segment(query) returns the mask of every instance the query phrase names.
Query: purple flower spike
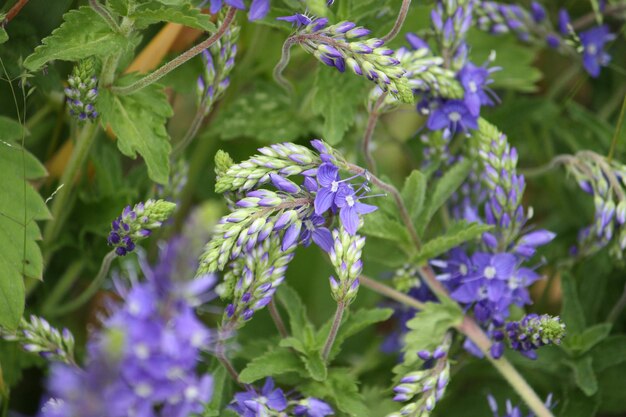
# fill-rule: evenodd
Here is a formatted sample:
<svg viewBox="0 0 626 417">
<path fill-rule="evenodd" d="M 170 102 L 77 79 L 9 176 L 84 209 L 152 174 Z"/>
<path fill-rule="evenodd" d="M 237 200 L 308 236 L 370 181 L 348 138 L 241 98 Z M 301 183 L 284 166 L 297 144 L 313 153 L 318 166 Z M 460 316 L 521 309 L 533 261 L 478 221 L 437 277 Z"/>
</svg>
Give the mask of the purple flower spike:
<svg viewBox="0 0 626 417">
<path fill-rule="evenodd" d="M 273 184 L 278 190 L 293 194 L 300 192 L 300 187 L 291 181 L 279 175 L 275 174 L 270 174 L 270 178 Z"/>
</svg>

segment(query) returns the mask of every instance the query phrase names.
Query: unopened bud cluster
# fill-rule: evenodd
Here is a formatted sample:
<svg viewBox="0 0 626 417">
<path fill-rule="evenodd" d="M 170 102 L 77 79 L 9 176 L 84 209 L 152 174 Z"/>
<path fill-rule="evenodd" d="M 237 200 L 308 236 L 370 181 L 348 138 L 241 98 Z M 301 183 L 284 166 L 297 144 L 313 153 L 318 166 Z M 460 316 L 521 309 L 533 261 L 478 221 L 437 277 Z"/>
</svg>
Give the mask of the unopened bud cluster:
<svg viewBox="0 0 626 417">
<path fill-rule="evenodd" d="M 560 344 L 565 335 L 565 325 L 558 316 L 554 317 L 546 314 L 540 316 L 536 314 L 528 314 L 521 320 L 506 323 L 504 331 L 495 331 L 493 337 L 496 341 L 491 348 L 491 355 L 496 359 L 502 356 L 504 349 L 504 341 L 507 341 L 510 347 L 515 350 L 532 359 L 537 357 L 535 350 L 543 346 L 553 344 Z"/>
<path fill-rule="evenodd" d="M 43 318 L 34 315 L 30 315 L 30 322 L 23 317 L 21 321 L 19 327 L 15 332 L 11 332 L 0 330 L 0 335 L 6 340 L 19 342 L 26 351 L 38 354 L 47 359 L 63 362 L 69 364 L 74 364 L 74 338 L 71 332 L 65 328 L 61 331 L 53 327 Z"/>
<path fill-rule="evenodd" d="M 72 73 L 68 79 L 68 83 L 69 87 L 65 87 L 66 101 L 71 115 L 81 122 L 95 120 L 98 116 L 95 106 L 98 94 L 98 81 L 95 75 L 95 64 L 93 59 L 88 59 L 82 61 L 75 66 Z"/>
<path fill-rule="evenodd" d="M 332 234 L 333 236 L 334 244 L 329 254 L 332 263 L 336 271 L 337 277 L 330 276 L 331 291 L 334 299 L 339 302 L 348 303 L 352 302 L 356 296 L 359 285 L 359 277 L 362 271 L 363 265 L 361 259 L 362 250 L 365 243 L 365 238 L 358 235 L 351 235 L 342 228 L 333 230 Z"/>
<path fill-rule="evenodd" d="M 449 382 L 450 376 L 450 364 L 448 358 L 448 351 L 451 343 L 448 336 L 445 341 L 432 352 L 424 350 L 417 353 L 418 357 L 424 362 L 424 369 L 405 374 L 401 379 L 399 384 L 394 387 L 395 396 L 394 400 L 400 402 L 409 402 L 402 409 L 387 416 L 388 417 L 414 416 L 419 417 L 428 417 L 434 409 L 437 403 L 443 396 Z"/>
<path fill-rule="evenodd" d="M 144 203 L 139 203 L 132 208 L 128 206 L 124 209 L 122 214 L 112 222 L 112 229 L 108 237 L 108 241 L 109 245 L 115 247 L 116 254 L 120 256 L 124 256 L 135 249 L 136 242 L 149 236 L 153 230 L 160 227 L 170 216 L 176 208 L 176 204 L 174 203 L 162 200 L 148 200 Z"/>
</svg>

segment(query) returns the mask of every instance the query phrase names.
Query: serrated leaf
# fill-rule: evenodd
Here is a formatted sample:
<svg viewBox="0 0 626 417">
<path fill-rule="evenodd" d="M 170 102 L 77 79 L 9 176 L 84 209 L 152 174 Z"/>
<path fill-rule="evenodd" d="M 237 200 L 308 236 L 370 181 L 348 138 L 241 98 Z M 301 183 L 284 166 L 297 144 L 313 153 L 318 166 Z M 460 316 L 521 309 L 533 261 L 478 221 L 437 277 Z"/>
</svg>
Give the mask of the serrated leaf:
<svg viewBox="0 0 626 417">
<path fill-rule="evenodd" d="M 410 246 L 410 239 L 406 227 L 382 212 L 382 210 L 378 210 L 363 216 L 364 223 L 359 232 L 365 235 L 379 238 L 395 242 L 405 246 Z"/>
<path fill-rule="evenodd" d="M 41 279 L 43 272 L 43 259 L 37 241 L 42 237 L 36 221 L 50 219 L 50 214 L 42 197 L 27 181 L 45 177 L 47 171 L 35 157 L 20 146 L 17 140 L 22 136 L 22 126 L 14 120 L 0 116 L 0 189 L 0 204 L 0 326 L 12 329 L 17 328 L 24 309 L 24 277 Z"/>
<path fill-rule="evenodd" d="M 129 7 L 129 0 L 107 0 L 107 6 L 113 11 L 123 16 L 127 16 L 128 15 Z"/>
<path fill-rule="evenodd" d="M 194 7 L 190 4 L 172 4 L 168 5 L 158 1 L 150 1 L 140 5 L 132 12 L 130 17 L 135 19 L 135 25 L 139 30 L 153 24 L 161 22 L 170 22 L 210 32 L 216 32 L 216 27 L 211 21 L 211 16 L 207 14 L 203 14 L 200 9 Z"/>
<path fill-rule="evenodd" d="M 172 111 L 166 96 L 159 85 L 152 84 L 130 95 L 116 96 L 107 89 L 101 90 L 98 102 L 98 108 L 103 126 L 109 125 L 117 137 L 118 147 L 122 153 L 132 158 L 136 157 L 137 152 L 142 156 L 147 166 L 149 175 L 152 180 L 161 184 L 167 184 L 169 176 L 169 156 L 171 149 L 168 133 L 165 126 L 168 117 L 172 116 Z"/>
<path fill-rule="evenodd" d="M 303 347 L 311 349 L 314 347 L 311 344 L 313 340 L 314 327 L 307 315 L 305 305 L 297 292 L 292 288 L 286 285 L 281 285 L 277 293 L 277 298 L 287 312 L 289 319 L 291 334 L 295 339 L 299 340 Z"/>
<path fill-rule="evenodd" d="M 599 399 L 597 395 L 592 397 L 587 397 L 578 389 L 574 388 L 566 393 L 565 405 L 563 406 L 559 415 L 561 417 L 594 417 L 599 406 Z"/>
<path fill-rule="evenodd" d="M 626 361 L 626 335 L 617 335 L 613 336 L 610 336 L 603 340 L 591 350 L 591 355 L 593 359 L 594 370 L 598 373 L 603 371 L 606 369 L 622 363 Z"/>
<path fill-rule="evenodd" d="M 432 193 L 428 201 L 426 206 L 421 214 L 417 223 L 418 233 L 422 235 L 433 216 L 437 211 L 461 185 L 468 176 L 472 166 L 472 161 L 466 159 L 457 163 L 439 179 L 432 189 Z"/>
<path fill-rule="evenodd" d="M 244 383 L 252 383 L 260 379 L 270 376 L 274 376 L 284 374 L 290 372 L 303 372 L 303 365 L 296 354 L 288 348 L 279 348 L 271 350 L 249 362 L 240 374 L 240 381 Z"/>
<path fill-rule="evenodd" d="M 35 71 L 51 60 L 57 60 L 75 61 L 92 56 L 104 57 L 127 47 L 127 39 L 119 33 L 114 32 L 100 16 L 89 6 L 84 6 L 77 9 L 71 10 L 63 16 L 64 22 L 61 26 L 53 31 L 51 35 L 43 39 L 42 44 L 36 48 L 34 52 L 24 60 L 24 66 L 31 71 Z"/>
<path fill-rule="evenodd" d="M 306 395 L 330 401 L 340 411 L 350 416 L 359 417 L 366 417 L 370 416 L 369 410 L 364 403 L 363 397 L 360 395 L 357 382 L 354 376 L 351 374 L 349 369 L 339 368 L 330 369 L 327 378 L 324 382 L 311 381 L 313 382 L 301 386 L 302 393 Z"/>
<path fill-rule="evenodd" d="M 312 378 L 317 381 L 322 381 L 326 380 L 327 376 L 327 369 L 326 365 L 319 352 L 318 351 L 312 352 L 306 355 L 301 355 L 300 358 L 304 364 L 306 369 L 311 377 Z"/>
<path fill-rule="evenodd" d="M 442 341 L 446 332 L 451 328 L 460 324 L 463 319 L 463 312 L 457 303 L 447 299 L 443 299 L 441 303 L 429 302 L 425 303 L 424 308 L 420 311 L 416 312 L 414 317 L 406 323 L 409 331 L 405 334 L 403 351 L 408 353 L 423 350 L 434 350 Z M 401 368 L 409 367 L 419 359 L 416 354 L 406 354 Z M 395 371 L 403 372 L 399 367 Z"/>
<path fill-rule="evenodd" d="M 319 65 L 315 82 L 315 94 L 313 100 L 312 109 L 314 113 L 322 116 L 324 120 L 323 135 L 324 140 L 333 145 L 340 143 L 345 133 L 355 122 L 355 115 L 359 105 L 363 103 L 368 89 L 363 85 L 363 81 L 355 77 L 348 77 L 337 71 L 330 70 L 324 66 Z"/>
<path fill-rule="evenodd" d="M 587 396 L 592 396 L 598 391 L 598 385 L 595 373 L 593 369 L 592 358 L 591 356 L 586 356 L 576 360 L 568 360 L 564 362 L 573 370 L 575 383 Z"/>
<path fill-rule="evenodd" d="M 432 259 L 465 242 L 479 238 L 483 233 L 492 229 L 492 226 L 484 224 L 472 223 L 462 220 L 452 225 L 443 236 L 439 236 L 429 241 L 423 245 L 418 255 L 414 258 L 414 262 L 423 262 Z"/>
<path fill-rule="evenodd" d="M 287 337 L 280 340 L 279 345 L 280 347 L 284 347 L 293 349 L 303 354 L 307 354 L 308 351 L 306 346 L 303 344 L 301 340 L 294 337 Z"/>
<path fill-rule="evenodd" d="M 273 143 L 296 140 L 300 136 L 309 132 L 307 123 L 298 112 L 291 99 L 276 85 L 265 82 L 256 84 L 248 93 L 241 94 L 219 113 L 213 122 L 212 127 L 209 131 L 211 135 L 217 135 L 225 140 L 241 138 L 252 138 L 264 143 Z"/>
<path fill-rule="evenodd" d="M 403 187 L 401 191 L 401 195 L 404 203 L 414 224 L 416 223 L 423 208 L 426 194 L 427 180 L 425 175 L 418 170 L 414 170 L 406 179 Z"/>
</svg>

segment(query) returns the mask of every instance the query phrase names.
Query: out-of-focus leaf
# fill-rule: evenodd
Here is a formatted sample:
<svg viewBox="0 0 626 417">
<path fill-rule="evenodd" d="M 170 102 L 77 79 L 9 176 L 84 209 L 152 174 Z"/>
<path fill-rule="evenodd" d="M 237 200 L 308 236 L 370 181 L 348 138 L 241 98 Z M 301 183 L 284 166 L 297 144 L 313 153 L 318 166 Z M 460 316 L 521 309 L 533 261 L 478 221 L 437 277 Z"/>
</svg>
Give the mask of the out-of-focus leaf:
<svg viewBox="0 0 626 417">
<path fill-rule="evenodd" d="M 570 273 L 563 273 L 562 278 L 563 304 L 561 312 L 561 317 L 566 325 L 569 333 L 574 334 L 582 332 L 586 326 L 585 321 L 584 313 L 578 297 L 575 278 Z"/>
<path fill-rule="evenodd" d="M 241 372 L 239 380 L 243 383 L 252 383 L 265 377 L 279 375 L 290 372 L 304 372 L 303 365 L 296 354 L 291 350 L 287 348 L 277 348 L 271 350 L 249 362 Z"/>
<path fill-rule="evenodd" d="M 572 369 L 574 375 L 574 379 L 578 387 L 588 396 L 594 395 L 598 389 L 598 383 L 593 369 L 592 358 L 589 356 L 584 356 L 586 357 L 574 360 L 568 360 L 564 362 Z"/>
<path fill-rule="evenodd" d="M 568 349 L 575 355 L 581 355 L 587 352 L 607 337 L 611 330 L 613 324 L 607 323 L 603 323 L 592 326 L 584 330 L 583 332 L 569 335 L 564 342 L 564 346 Z"/>
<path fill-rule="evenodd" d="M 140 29 L 155 23 L 164 22 L 170 22 L 210 32 L 215 32 L 217 27 L 212 23 L 210 14 L 203 14 L 198 8 L 194 7 L 190 4 L 176 4 L 166 5 L 159 1 L 154 0 L 140 4 L 132 13 L 130 17 L 134 19 L 136 27 Z"/>
<path fill-rule="evenodd" d="M 307 384 L 301 385 L 301 392 L 306 395 L 329 401 L 340 411 L 350 416 L 359 417 L 369 417 L 370 413 L 364 403 L 363 397 L 360 395 L 356 379 L 351 374 L 349 369 L 341 368 L 334 368 L 329 371 L 327 379 L 322 382 L 313 381 Z"/>
<path fill-rule="evenodd" d="M 24 60 L 24 66 L 29 70 L 34 71 L 40 68 L 49 61 L 58 60 L 76 61 L 92 56 L 104 57 L 125 48 L 127 44 L 126 38 L 119 33 L 113 31 L 102 18 L 90 6 L 84 6 L 76 10 L 71 10 L 64 15 L 64 23 L 58 28 L 53 31 L 51 35 L 42 40 L 42 44 L 36 48 L 34 52 Z"/>
<path fill-rule="evenodd" d="M 613 366 L 626 362 L 626 335 L 616 335 L 614 336 L 610 336 L 606 338 L 599 343 L 592 349 L 591 354 L 595 371 L 599 373 Z"/>
<path fill-rule="evenodd" d="M 426 176 L 422 174 L 419 170 L 414 170 L 406 179 L 403 187 L 401 191 L 401 195 L 404 203 L 414 224 L 416 223 L 422 211 L 424 204 L 426 192 L 427 182 Z"/>
<path fill-rule="evenodd" d="M 567 392 L 564 405 L 559 415 L 561 417 L 595 417 L 599 404 L 599 399 L 597 395 L 590 397 L 585 395 L 578 389 L 572 389 Z"/>
<path fill-rule="evenodd" d="M 485 232 L 490 230 L 493 226 L 476 223 L 470 223 L 466 221 L 459 221 L 451 226 L 444 235 L 438 236 L 424 244 L 420 251 L 414 259 L 415 262 L 422 262 L 436 257 L 465 242 L 479 238 Z"/>
<path fill-rule="evenodd" d="M 137 151 L 142 156 L 147 166 L 149 175 L 152 180 L 161 184 L 167 184 L 169 177 L 169 155 L 171 148 L 167 131 L 165 125 L 167 118 L 173 114 L 166 96 L 158 84 L 152 84 L 132 94 L 117 96 L 107 89 L 103 89 L 98 100 L 98 108 L 103 126 L 109 125 L 117 137 L 118 147 L 122 153 L 132 158 L 136 157 Z"/>
</svg>

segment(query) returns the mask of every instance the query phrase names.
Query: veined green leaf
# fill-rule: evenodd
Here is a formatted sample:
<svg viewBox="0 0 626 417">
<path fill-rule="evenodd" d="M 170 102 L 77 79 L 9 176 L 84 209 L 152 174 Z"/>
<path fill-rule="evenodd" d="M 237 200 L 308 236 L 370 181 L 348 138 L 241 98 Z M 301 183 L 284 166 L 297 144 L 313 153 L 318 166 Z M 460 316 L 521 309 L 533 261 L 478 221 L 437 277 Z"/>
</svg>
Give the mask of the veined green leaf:
<svg viewBox="0 0 626 417">
<path fill-rule="evenodd" d="M 35 71 L 51 60 L 57 60 L 75 61 L 92 56 L 104 57 L 128 46 L 127 40 L 122 34 L 114 32 L 102 18 L 90 6 L 83 6 L 78 9 L 69 11 L 64 16 L 64 23 L 43 40 L 41 45 L 37 47 L 33 53 L 24 60 L 24 66 L 31 71 Z"/>
<path fill-rule="evenodd" d="M 215 32 L 217 27 L 212 23 L 210 14 L 203 14 L 198 8 L 194 7 L 190 4 L 165 4 L 162 2 L 154 0 L 140 4 L 129 16 L 135 20 L 135 26 L 140 29 L 159 22 L 169 22 L 176 23 L 210 32 Z"/>
<path fill-rule="evenodd" d="M 252 383 L 258 380 L 266 377 L 279 375 L 290 372 L 304 373 L 303 364 L 295 353 L 291 350 L 287 348 L 278 348 L 268 351 L 262 355 L 257 357 L 247 364 L 246 368 L 243 369 L 240 374 L 240 381 L 244 383 Z"/>
<path fill-rule="evenodd" d="M 137 152 L 142 156 L 147 166 L 150 178 L 156 182 L 163 184 L 167 184 L 169 173 L 169 155 L 171 148 L 167 131 L 165 125 L 167 118 L 172 115 L 172 110 L 161 87 L 156 84 L 152 84 L 130 95 L 116 96 L 107 89 L 103 89 L 98 100 L 98 108 L 103 126 L 109 125 L 117 137 L 118 146 L 121 152 L 134 159 Z"/>
<path fill-rule="evenodd" d="M 415 258 L 415 262 L 422 262 L 434 258 L 463 243 L 480 237 L 484 232 L 488 231 L 493 227 L 489 225 L 476 223 L 470 223 L 466 221 L 459 221 L 450 227 L 443 236 L 439 236 L 425 243 Z"/>
</svg>

